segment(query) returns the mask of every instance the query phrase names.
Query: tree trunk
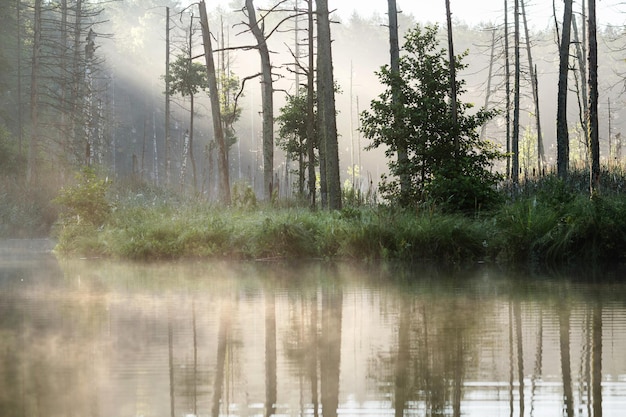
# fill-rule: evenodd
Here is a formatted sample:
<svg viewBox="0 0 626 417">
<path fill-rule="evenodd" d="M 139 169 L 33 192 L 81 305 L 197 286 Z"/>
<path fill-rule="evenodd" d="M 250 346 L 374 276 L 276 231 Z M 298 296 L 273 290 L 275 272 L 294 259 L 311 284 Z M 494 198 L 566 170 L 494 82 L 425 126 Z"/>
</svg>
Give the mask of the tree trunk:
<svg viewBox="0 0 626 417">
<path fill-rule="evenodd" d="M 392 77 L 399 79 L 400 75 L 399 63 L 400 57 L 400 53 L 398 29 L 397 5 L 395 0 L 388 0 L 389 31 L 390 49 L 390 61 Z M 406 141 L 401 137 L 395 138 L 397 152 L 398 164 L 400 168 L 400 200 L 402 205 L 408 205 L 410 198 L 410 193 L 411 185 L 410 178 L 405 167 L 408 165 L 408 154 Z M 398 105 L 400 92 L 398 83 L 395 80 L 392 85 L 392 105 L 394 108 Z"/>
<path fill-rule="evenodd" d="M 492 85 L 493 67 L 494 62 L 495 50 L 496 29 L 492 29 L 492 41 L 490 59 L 487 82 L 484 109 L 488 110 L 491 94 Z M 484 140 L 486 139 L 487 123 L 484 123 L 481 128 L 480 139 Z"/>
<path fill-rule="evenodd" d="M 35 0 L 35 7 L 32 60 L 31 85 L 31 101 L 30 105 L 32 132 L 29 140 L 27 166 L 27 182 L 30 186 L 37 177 L 37 165 L 36 160 L 39 147 L 39 123 L 38 119 L 39 113 L 39 90 L 38 85 L 39 79 L 41 44 L 41 0 Z"/>
<path fill-rule="evenodd" d="M 227 161 L 227 153 L 221 119 L 221 111 L 213 55 L 205 1 L 201 0 L 199 4 L 205 59 L 206 63 L 212 114 L 214 134 L 218 147 L 218 159 L 219 181 L 220 199 L 223 204 L 230 205 L 231 199 L 229 180 L 229 173 Z"/>
<path fill-rule="evenodd" d="M 192 173 L 193 187 L 194 195 L 197 191 L 197 169 L 194 155 L 193 151 L 194 147 L 193 138 L 194 140 L 194 122 L 195 100 L 194 95 L 192 92 L 190 95 L 190 118 L 189 141 L 188 154 L 191 162 L 192 168 Z"/>
<path fill-rule="evenodd" d="M 315 72 L 314 65 L 314 27 L 313 0 L 307 0 L 308 6 L 308 59 L 307 88 L 307 147 L 309 166 L 308 164 L 309 198 L 310 208 L 315 210 L 316 202 L 316 182 L 315 159 L 315 116 L 314 83 L 314 76 Z"/>
<path fill-rule="evenodd" d="M 569 51 L 572 20 L 572 6 L 573 0 L 565 0 L 562 34 L 559 49 L 559 57 L 560 61 L 559 66 L 558 94 L 557 99 L 557 173 L 560 178 L 564 179 L 568 176 L 569 154 L 569 137 L 567 119 L 567 104 L 568 82 L 569 56 Z"/>
<path fill-rule="evenodd" d="M 450 5 L 450 0 L 446 0 L 447 33 L 448 43 L 449 64 L 450 80 L 449 78 L 450 88 L 450 114 L 454 129 L 453 133 L 454 137 L 454 145 L 455 159 L 459 157 L 459 143 L 457 123 L 458 116 L 457 105 L 456 61 L 454 53 L 453 35 L 452 28 L 452 17 Z"/>
<path fill-rule="evenodd" d="M 326 152 L 325 168 L 328 191 L 328 207 L 332 210 L 340 210 L 342 206 L 338 145 L 334 88 L 333 68 L 328 0 L 317 0 L 318 66 L 317 70 L 319 82 L 318 95 L 318 106 L 322 122 L 320 128 L 322 132 L 322 138 Z"/>
<path fill-rule="evenodd" d="M 578 63 L 580 77 L 576 77 L 577 85 L 577 92 L 579 108 L 579 120 L 581 124 L 582 130 L 587 136 L 588 128 L 588 107 L 589 103 L 587 87 L 588 77 L 587 71 L 586 56 L 587 47 L 583 43 L 586 39 L 586 35 L 583 35 L 583 41 L 580 40 L 578 34 L 578 29 L 575 16 L 572 16 L 572 23 L 573 39 L 576 50 L 576 56 Z M 583 18 L 583 26 L 582 30 L 585 30 L 586 25 Z M 589 146 L 589 142 L 584 145 Z"/>
<path fill-rule="evenodd" d="M 165 80 L 166 85 L 165 88 L 165 175 L 166 187 L 170 187 L 171 183 L 171 141 L 170 122 L 171 118 L 170 101 L 170 83 L 169 81 L 170 77 L 169 73 L 170 63 L 170 40 L 169 36 L 170 28 L 170 8 L 166 6 L 166 42 L 165 63 L 166 67 Z"/>
<path fill-rule="evenodd" d="M 259 26 L 256 16 L 253 0 L 246 0 L 245 5 L 248 15 L 250 29 L 257 42 L 257 48 L 259 52 L 261 60 L 262 84 L 263 145 L 264 165 L 264 189 L 265 199 L 269 200 L 272 198 L 273 182 L 274 143 L 273 130 L 274 117 L 273 114 L 273 90 L 272 69 L 267 42 L 263 29 Z"/>
<path fill-rule="evenodd" d="M 536 67 L 533 64 L 530 42 L 530 38 L 525 10 L 525 1 L 521 0 L 521 5 L 523 21 L 525 33 L 526 46 L 528 58 L 533 98 L 535 109 L 535 117 L 537 133 L 537 163 L 538 175 L 541 175 L 545 164 L 545 153 L 543 143 L 541 124 L 540 113 L 538 87 L 538 79 Z"/>
<path fill-rule="evenodd" d="M 599 138 L 598 103 L 599 98 L 598 85 L 597 37 L 596 22 L 596 0 L 589 0 L 588 5 L 589 13 L 588 28 L 589 34 L 588 36 L 589 46 L 588 52 L 589 72 L 589 140 L 592 162 L 591 166 L 590 191 L 592 196 L 596 195 L 600 190 L 600 161 Z"/>
<path fill-rule="evenodd" d="M 505 55 L 505 77 L 506 113 L 505 117 L 506 125 L 506 147 L 507 161 L 506 174 L 508 178 L 510 178 L 511 170 L 511 143 L 510 120 L 510 110 L 511 106 L 510 91 L 510 71 L 509 46 L 508 13 L 509 15 L 508 6 L 508 1 L 504 0 L 504 12 L 505 16 L 504 33 Z"/>
<path fill-rule="evenodd" d="M 520 64 L 520 36 L 519 13 L 519 0 L 514 0 L 514 53 L 515 65 L 514 82 L 513 125 L 512 148 L 511 150 L 512 154 L 511 179 L 515 185 L 519 182 L 519 142 L 520 120 L 520 75 L 521 71 Z"/>
</svg>

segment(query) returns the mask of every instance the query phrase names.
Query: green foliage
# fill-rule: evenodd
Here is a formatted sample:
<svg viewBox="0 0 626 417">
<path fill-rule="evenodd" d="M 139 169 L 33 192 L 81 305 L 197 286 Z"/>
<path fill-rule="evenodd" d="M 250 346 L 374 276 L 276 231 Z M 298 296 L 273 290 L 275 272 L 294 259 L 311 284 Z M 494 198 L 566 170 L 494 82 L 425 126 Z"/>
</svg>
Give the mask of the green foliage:
<svg viewBox="0 0 626 417">
<path fill-rule="evenodd" d="M 299 95 L 288 96 L 286 105 L 280 108 L 280 113 L 276 120 L 278 125 L 278 131 L 277 146 L 285 152 L 291 161 L 302 162 L 298 167 L 297 175 L 300 169 L 306 170 L 309 164 L 307 150 L 307 115 L 308 111 L 307 104 L 307 90 L 302 88 Z M 317 149 L 317 115 L 315 115 L 314 138 L 314 148 Z"/>
<path fill-rule="evenodd" d="M 59 194 L 54 201 L 64 207 L 62 214 L 62 220 L 64 224 L 74 223 L 79 224 L 83 223 L 95 226 L 101 226 L 109 217 L 112 211 L 112 207 L 107 198 L 107 192 L 112 184 L 107 178 L 103 179 L 98 178 L 94 169 L 90 167 L 85 167 L 82 172 L 76 175 L 76 184 L 66 188 L 62 188 Z"/>
<path fill-rule="evenodd" d="M 237 95 L 239 94 L 240 84 L 239 77 L 232 72 L 228 74 L 224 71 L 220 71 L 218 76 L 220 99 L 219 98 L 221 116 L 224 127 L 225 141 L 228 150 L 236 143 L 237 139 L 234 125 L 240 118 L 242 110 L 236 104 Z"/>
<path fill-rule="evenodd" d="M 186 55 L 179 55 L 175 61 L 170 64 L 170 70 L 169 75 L 166 79 L 169 83 L 170 89 L 168 94 L 180 94 L 184 97 L 194 95 L 209 88 L 208 87 L 206 68 L 203 64 L 191 61 Z"/>
<path fill-rule="evenodd" d="M 393 73 L 387 65 L 378 72 L 379 80 L 388 88 L 378 98 L 372 101 L 370 110 L 361 115 L 362 131 L 372 142 L 369 149 L 385 145 L 389 168 L 393 178 L 382 178 L 381 194 L 388 200 L 404 205 L 421 201 L 427 196 L 442 204 L 447 211 L 466 211 L 472 208 L 494 205 L 496 199 L 493 189 L 500 178 L 489 170 L 493 161 L 503 156 L 490 143 L 479 140 L 478 128 L 495 116 L 496 112 L 481 110 L 468 115 L 472 105 L 458 101 L 457 106 L 457 123 L 450 117 L 449 102 L 449 64 L 445 49 L 438 49 L 437 26 L 422 27 L 418 25 L 407 33 L 404 46 L 405 54 L 401 57 L 399 74 Z M 406 195 L 401 195 L 400 180 L 404 176 L 409 176 L 410 188 Z M 396 153 L 403 148 L 407 150 L 409 160 L 404 164 L 397 161 Z M 457 71 L 464 68 L 462 55 L 456 58 Z M 459 96 L 464 92 L 462 80 L 457 80 L 457 89 Z"/>
<path fill-rule="evenodd" d="M 241 209 L 247 209 L 249 210 L 257 208 L 257 199 L 253 189 L 250 185 L 243 181 L 235 182 L 231 195 L 231 200 L 233 207 Z"/>
<path fill-rule="evenodd" d="M 537 264 L 623 261 L 626 257 L 626 197 L 622 194 L 603 195 L 589 199 L 588 194 L 577 192 L 574 186 L 554 178 L 545 178 L 533 185 L 534 194 L 523 195 L 492 210 L 475 215 L 447 214 L 424 205 L 419 211 L 386 207 L 367 207 L 347 206 L 339 212 L 314 212 L 304 209 L 261 206 L 244 203 L 247 189 L 242 186 L 238 205 L 226 210 L 195 200 L 184 201 L 146 196 L 118 200 L 104 225 L 72 220 L 65 223 L 59 235 L 58 252 L 92 254 L 134 259 L 175 259 L 189 257 L 210 257 L 244 259 L 331 259 L 337 257 L 362 260 L 384 259 L 444 262 L 448 264 L 480 260 Z"/>
</svg>

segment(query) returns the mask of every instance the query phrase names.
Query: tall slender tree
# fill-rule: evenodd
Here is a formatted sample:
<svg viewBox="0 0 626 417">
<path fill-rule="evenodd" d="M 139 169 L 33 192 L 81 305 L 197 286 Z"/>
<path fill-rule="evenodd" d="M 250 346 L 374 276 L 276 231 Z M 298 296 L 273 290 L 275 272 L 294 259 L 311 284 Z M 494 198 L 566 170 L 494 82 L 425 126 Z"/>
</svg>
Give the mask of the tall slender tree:
<svg viewBox="0 0 626 417">
<path fill-rule="evenodd" d="M 511 128 L 510 117 L 511 102 L 510 91 L 510 67 L 509 44 L 509 22 L 508 18 L 509 14 L 508 4 L 508 0 L 504 0 L 504 27 L 505 71 L 505 88 L 506 112 L 505 116 L 506 126 L 506 144 L 507 164 L 506 171 L 507 178 L 510 178 L 511 172 L 511 135 L 510 126 Z"/>
<path fill-rule="evenodd" d="M 271 199 L 274 186 L 273 181 L 274 149 L 274 122 L 273 95 L 274 91 L 272 73 L 272 66 L 270 58 L 270 53 L 265 32 L 265 21 L 263 17 L 258 21 L 253 0 L 246 0 L 245 4 L 245 8 L 247 12 L 250 29 L 256 40 L 261 62 L 262 92 L 262 110 L 263 126 L 262 133 L 263 139 L 264 193 L 266 199 Z"/>
<path fill-rule="evenodd" d="M 315 86 L 314 57 L 315 48 L 314 41 L 314 34 L 315 22 L 313 10 L 313 0 L 306 0 L 307 4 L 308 30 L 308 60 L 307 83 L 307 116 L 306 123 L 307 145 L 308 161 L 309 159 L 308 170 L 309 203 L 311 209 L 315 209 L 316 203 L 316 186 L 315 163 L 315 149 L 316 145 L 315 124 L 315 105 L 314 90 Z"/>
<path fill-rule="evenodd" d="M 400 70 L 399 66 L 400 56 L 400 49 L 399 44 L 397 6 L 395 0 L 388 0 L 389 31 L 390 49 L 390 62 L 391 78 L 400 78 Z M 409 196 L 411 186 L 409 173 L 406 167 L 408 160 L 407 146 L 404 140 L 400 135 L 396 135 L 395 141 L 396 145 L 400 180 L 400 204 L 407 205 L 410 200 Z M 394 108 L 400 105 L 400 85 L 397 81 L 391 84 L 392 104 Z M 393 130 L 398 133 L 397 125 Z M 398 123 L 398 118 L 393 120 Z"/>
<path fill-rule="evenodd" d="M 32 183 L 37 176 L 37 166 L 36 159 L 39 148 L 39 86 L 41 50 L 41 0 L 35 0 L 35 13 L 34 17 L 32 57 L 31 78 L 31 100 L 30 104 L 31 122 L 31 132 L 28 149 L 27 183 Z"/>
<path fill-rule="evenodd" d="M 531 81 L 533 99 L 535 110 L 534 114 L 537 133 L 537 165 L 538 173 L 540 176 L 545 165 L 545 154 L 542 135 L 538 86 L 538 79 L 537 70 L 533 63 L 532 54 L 530 43 L 530 38 L 526 13 L 525 6 L 525 0 L 521 0 L 521 7 L 525 36 L 525 40 L 529 66 L 529 73 Z"/>
<path fill-rule="evenodd" d="M 202 30 L 202 36 L 204 48 L 204 52 L 212 114 L 213 129 L 218 148 L 219 189 L 221 202 L 226 205 L 230 205 L 231 199 L 229 172 L 227 161 L 227 149 L 224 136 L 224 132 L 221 117 L 220 95 L 218 89 L 214 59 L 205 1 L 201 0 L 199 6 Z"/>
<path fill-rule="evenodd" d="M 588 17 L 589 15 L 588 29 L 589 33 L 588 38 L 589 43 L 588 52 L 589 56 L 588 61 L 589 65 L 588 69 L 589 73 L 589 120 L 588 124 L 589 134 L 589 144 L 591 151 L 592 164 L 591 165 L 590 190 L 592 196 L 598 193 L 600 189 L 600 161 L 599 138 L 598 103 L 599 98 L 598 85 L 598 68 L 597 45 L 596 12 L 596 0 L 589 0 L 588 5 Z"/>
<path fill-rule="evenodd" d="M 318 63 L 317 67 L 318 81 L 318 110 L 322 143 L 319 148 L 324 148 L 325 160 L 326 183 L 328 191 L 328 208 L 332 210 L 340 210 L 342 206 L 337 129 L 336 120 L 335 95 L 331 41 L 330 22 L 330 15 L 328 7 L 328 0 L 317 0 Z"/>
<path fill-rule="evenodd" d="M 567 178 L 569 167 L 569 136 L 567 120 L 567 102 L 568 84 L 569 54 L 572 20 L 572 6 L 573 0 L 565 0 L 562 31 L 559 48 L 559 73 L 557 103 L 557 172 L 559 177 L 563 179 Z"/>
<path fill-rule="evenodd" d="M 450 115 L 452 122 L 453 129 L 455 129 L 454 136 L 454 158 L 458 158 L 460 149 L 457 128 L 458 121 L 457 100 L 456 64 L 455 61 L 453 36 L 452 17 L 450 4 L 450 0 L 446 0 L 447 33 L 448 43 L 449 68 L 450 98 Z"/>
<path fill-rule="evenodd" d="M 520 115 L 520 76 L 521 72 L 520 57 L 520 41 L 519 0 L 514 0 L 514 62 L 515 60 L 513 103 L 513 124 L 512 147 L 511 151 L 512 155 L 511 178 L 514 184 L 519 182 L 519 149 Z"/>
</svg>

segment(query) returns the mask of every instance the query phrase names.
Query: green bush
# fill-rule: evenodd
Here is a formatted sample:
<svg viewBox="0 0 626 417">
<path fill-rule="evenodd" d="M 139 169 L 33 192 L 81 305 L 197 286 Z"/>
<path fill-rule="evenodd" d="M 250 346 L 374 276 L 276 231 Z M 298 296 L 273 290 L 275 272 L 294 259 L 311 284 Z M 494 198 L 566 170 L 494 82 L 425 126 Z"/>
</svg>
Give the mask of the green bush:
<svg viewBox="0 0 626 417">
<path fill-rule="evenodd" d="M 98 179 L 94 169 L 90 167 L 85 167 L 82 172 L 76 175 L 76 184 L 66 188 L 62 188 L 59 194 L 54 201 L 64 207 L 65 210 L 61 213 L 63 223 L 85 223 L 100 227 L 107 220 L 110 215 L 112 210 L 112 206 L 107 199 L 107 191 L 109 190 L 111 183 L 108 179 Z"/>
</svg>

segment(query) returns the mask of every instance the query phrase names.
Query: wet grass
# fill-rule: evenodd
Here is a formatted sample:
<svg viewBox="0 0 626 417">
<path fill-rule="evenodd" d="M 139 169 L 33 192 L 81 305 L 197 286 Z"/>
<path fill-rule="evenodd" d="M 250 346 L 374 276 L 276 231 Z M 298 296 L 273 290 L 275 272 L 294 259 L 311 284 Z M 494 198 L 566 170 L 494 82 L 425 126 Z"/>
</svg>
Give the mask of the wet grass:
<svg viewBox="0 0 626 417">
<path fill-rule="evenodd" d="M 594 263 L 619 262 L 626 260 L 626 197 L 618 189 L 609 189 L 591 200 L 582 185 L 562 182 L 552 176 L 538 180 L 525 183 L 513 192 L 506 190 L 508 201 L 495 211 L 470 215 L 441 214 L 436 208 L 403 210 L 386 207 L 350 207 L 338 212 L 316 211 L 295 207 L 279 208 L 259 205 L 225 209 L 196 201 L 182 201 L 170 198 L 136 196 L 117 198 L 112 213 L 104 224 L 96 226 L 67 220 L 57 228 L 58 252 L 66 255 L 101 256 L 125 259 L 148 260 L 191 258 L 252 259 L 331 259 L 335 258 L 365 260 L 389 259 L 408 260 L 425 260 L 452 264 L 481 261 L 532 264 Z M 616 188 L 622 184 L 614 176 Z"/>
</svg>

